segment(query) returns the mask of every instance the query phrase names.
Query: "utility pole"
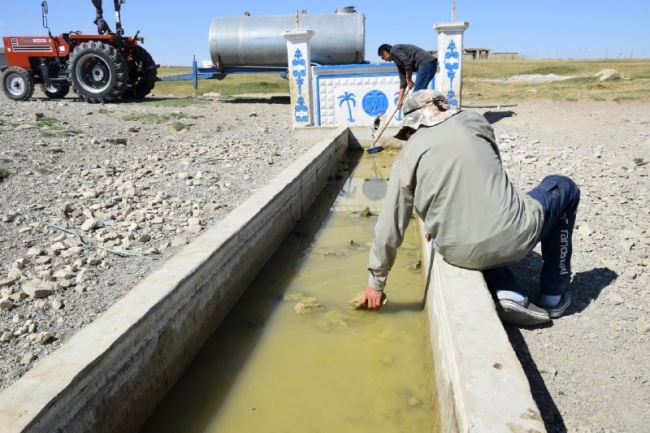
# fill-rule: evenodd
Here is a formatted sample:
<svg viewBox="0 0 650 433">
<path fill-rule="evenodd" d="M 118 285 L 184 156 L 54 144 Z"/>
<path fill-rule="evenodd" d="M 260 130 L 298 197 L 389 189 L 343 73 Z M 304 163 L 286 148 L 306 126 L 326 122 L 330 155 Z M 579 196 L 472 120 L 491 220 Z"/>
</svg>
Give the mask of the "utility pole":
<svg viewBox="0 0 650 433">
<path fill-rule="evenodd" d="M 456 1 L 452 2 L 452 9 L 451 22 L 455 22 L 456 12 Z"/>
</svg>

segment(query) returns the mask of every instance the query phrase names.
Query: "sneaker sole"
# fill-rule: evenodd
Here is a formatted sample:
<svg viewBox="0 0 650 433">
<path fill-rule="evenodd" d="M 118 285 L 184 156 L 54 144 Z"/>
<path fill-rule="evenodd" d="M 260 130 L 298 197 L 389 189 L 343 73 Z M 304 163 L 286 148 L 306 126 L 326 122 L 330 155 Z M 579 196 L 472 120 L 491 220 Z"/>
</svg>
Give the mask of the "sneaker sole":
<svg viewBox="0 0 650 433">
<path fill-rule="evenodd" d="M 503 321 L 512 324 L 522 326 L 531 326 L 546 323 L 550 321 L 549 315 L 545 313 L 539 313 L 525 308 L 511 300 L 505 299 L 500 300 L 501 308 L 499 315 Z"/>
</svg>

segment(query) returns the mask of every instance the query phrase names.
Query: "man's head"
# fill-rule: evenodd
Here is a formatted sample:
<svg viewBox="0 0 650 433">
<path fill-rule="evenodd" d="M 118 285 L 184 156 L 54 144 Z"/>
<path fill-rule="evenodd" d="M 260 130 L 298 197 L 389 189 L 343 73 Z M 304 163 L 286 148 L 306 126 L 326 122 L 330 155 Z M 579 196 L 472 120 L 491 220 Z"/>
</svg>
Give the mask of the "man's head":
<svg viewBox="0 0 650 433">
<path fill-rule="evenodd" d="M 378 49 L 378 55 L 385 61 L 391 61 L 392 59 L 390 52 L 392 48 L 392 46 L 388 44 L 382 44 Z"/>
<path fill-rule="evenodd" d="M 402 110 L 404 118 L 401 123 L 401 129 L 395 137 L 401 140 L 406 140 L 421 126 L 433 126 L 445 120 L 458 112 L 458 109 L 451 109 L 444 95 L 436 90 L 425 89 L 419 90 L 407 95 L 404 99 Z"/>
</svg>

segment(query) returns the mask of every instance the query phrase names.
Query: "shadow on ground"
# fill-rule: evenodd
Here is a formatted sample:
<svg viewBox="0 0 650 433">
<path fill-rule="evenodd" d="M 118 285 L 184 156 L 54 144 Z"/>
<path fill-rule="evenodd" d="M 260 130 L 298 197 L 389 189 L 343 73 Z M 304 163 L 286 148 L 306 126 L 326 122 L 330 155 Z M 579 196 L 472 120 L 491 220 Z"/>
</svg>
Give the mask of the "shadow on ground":
<svg viewBox="0 0 650 433">
<path fill-rule="evenodd" d="M 494 124 L 501 120 L 505 118 L 512 117 L 518 115 L 514 111 L 510 110 L 503 111 L 488 111 L 483 114 L 484 118 L 491 124 Z"/>
<path fill-rule="evenodd" d="M 226 103 L 233 103 L 235 104 L 240 103 L 255 104 L 253 103 L 274 104 L 284 104 L 288 105 L 291 103 L 290 96 L 278 95 L 273 96 L 265 97 L 253 97 L 249 98 L 245 97 L 234 97 L 233 99 L 221 100 L 219 102 Z"/>
<path fill-rule="evenodd" d="M 217 99 L 206 97 L 192 97 L 188 98 L 168 97 L 147 97 L 141 100 L 131 99 L 124 99 L 118 100 L 124 103 L 150 103 L 168 101 L 177 101 L 181 100 L 196 101 L 214 101 L 218 100 L 220 103 L 231 104 L 283 104 L 288 105 L 291 103 L 289 95 L 270 95 L 266 96 L 258 95 L 253 96 L 234 96 L 229 99 Z"/>
<path fill-rule="evenodd" d="M 548 433 L 563 433 L 567 431 L 562 415 L 559 411 L 547 387 L 543 377 L 531 355 L 525 340 L 519 328 L 515 326 L 505 325 L 505 330 L 530 384 L 533 397 L 538 406 Z M 609 268 L 595 268 L 588 271 L 576 273 L 573 277 L 571 287 L 572 304 L 564 315 L 576 314 L 584 311 L 593 301 L 597 299 L 603 289 L 611 284 L 619 276 Z M 526 294 L 531 300 L 536 301 L 539 294 L 539 275 L 542 265 L 542 258 L 540 254 L 532 252 L 522 260 L 510 266 Z"/>
</svg>

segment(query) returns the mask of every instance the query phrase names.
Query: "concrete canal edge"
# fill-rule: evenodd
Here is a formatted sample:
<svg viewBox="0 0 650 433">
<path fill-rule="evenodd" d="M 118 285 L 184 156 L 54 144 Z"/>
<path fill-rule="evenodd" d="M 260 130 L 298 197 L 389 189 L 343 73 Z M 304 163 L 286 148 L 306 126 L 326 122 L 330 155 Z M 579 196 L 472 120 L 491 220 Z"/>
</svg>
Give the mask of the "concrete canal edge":
<svg viewBox="0 0 650 433">
<path fill-rule="evenodd" d="M 423 266 L 427 283 L 425 302 L 430 331 L 431 345 L 441 422 L 442 432 L 546 432 L 541 415 L 531 393 L 528 381 L 497 314 L 496 309 L 480 272 L 462 269 L 447 264 L 440 255 L 435 254 L 431 263 L 432 250 L 430 243 L 421 242 L 422 262 L 431 266 Z M 419 221 L 420 231 L 424 233 L 423 224 Z"/>
<path fill-rule="evenodd" d="M 40 432 L 44 431 L 95 432 L 137 431 L 200 348 L 236 302 L 260 269 L 308 207 L 351 146 L 359 146 L 359 141 L 348 128 L 320 131 L 320 140 L 295 162 L 216 225 L 197 238 L 133 288 L 112 307 L 0 394 L 0 422 L 3 432 Z M 524 374 L 496 314 L 480 274 L 454 268 L 435 258 L 426 299 L 443 431 L 482 432 L 545 431 Z"/>
</svg>

